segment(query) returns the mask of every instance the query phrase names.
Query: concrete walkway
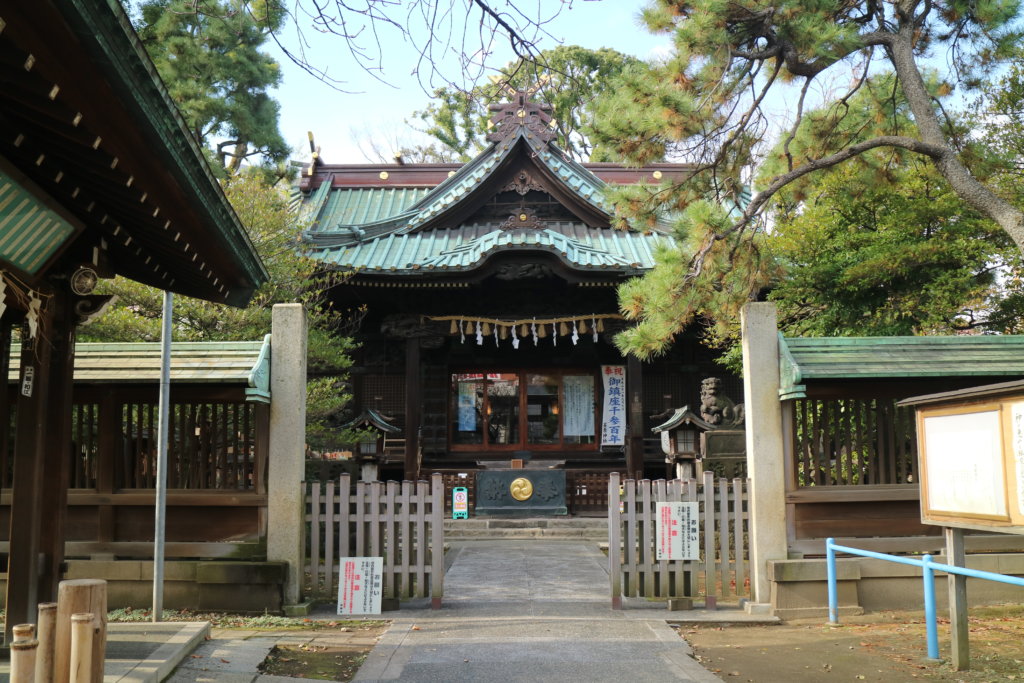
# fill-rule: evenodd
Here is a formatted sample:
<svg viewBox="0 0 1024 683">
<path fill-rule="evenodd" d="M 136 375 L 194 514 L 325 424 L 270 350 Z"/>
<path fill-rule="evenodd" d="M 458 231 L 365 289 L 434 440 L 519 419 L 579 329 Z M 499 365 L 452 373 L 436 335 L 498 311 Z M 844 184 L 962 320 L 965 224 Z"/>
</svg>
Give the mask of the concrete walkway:
<svg viewBox="0 0 1024 683">
<path fill-rule="evenodd" d="M 574 541 L 499 540 L 460 543 L 451 548 L 454 555 L 445 579 L 445 595 L 442 610 L 408 609 L 382 615 L 395 621 L 354 678 L 358 681 L 471 681 L 475 683 L 535 681 L 720 681 L 691 658 L 691 649 L 666 622 L 670 614 L 645 602 L 620 611 L 611 610 L 605 557 L 593 543 Z"/>
</svg>

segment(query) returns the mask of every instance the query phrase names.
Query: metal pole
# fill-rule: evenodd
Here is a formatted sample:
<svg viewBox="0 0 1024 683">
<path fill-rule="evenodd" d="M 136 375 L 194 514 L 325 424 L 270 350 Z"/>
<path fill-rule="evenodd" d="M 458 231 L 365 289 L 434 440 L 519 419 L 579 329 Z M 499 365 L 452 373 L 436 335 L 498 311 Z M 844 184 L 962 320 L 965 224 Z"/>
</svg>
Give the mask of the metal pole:
<svg viewBox="0 0 1024 683">
<path fill-rule="evenodd" d="M 826 539 L 827 580 L 828 600 L 829 622 L 834 624 L 838 623 L 837 575 L 836 570 L 836 553 L 833 545 L 834 539 L 830 537 Z"/>
<path fill-rule="evenodd" d="M 163 300 L 161 346 L 161 376 L 159 388 L 155 519 L 154 532 L 154 554 L 152 622 L 161 622 L 163 607 L 164 558 L 167 463 L 167 450 L 170 437 L 168 427 L 169 404 L 173 295 L 170 291 L 165 291 Z"/>
<path fill-rule="evenodd" d="M 926 627 L 928 659 L 938 660 L 939 656 L 939 650 L 937 634 L 936 608 L 934 578 L 934 571 L 932 565 L 932 557 L 929 553 L 922 556 L 922 564 Z"/>
</svg>

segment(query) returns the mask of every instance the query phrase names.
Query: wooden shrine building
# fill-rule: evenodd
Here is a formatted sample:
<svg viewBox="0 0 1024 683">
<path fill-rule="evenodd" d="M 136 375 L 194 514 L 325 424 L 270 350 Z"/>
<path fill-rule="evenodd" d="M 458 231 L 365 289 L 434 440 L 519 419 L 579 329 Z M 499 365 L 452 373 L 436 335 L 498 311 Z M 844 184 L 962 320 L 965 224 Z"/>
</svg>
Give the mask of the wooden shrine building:
<svg viewBox="0 0 1024 683">
<path fill-rule="evenodd" d="M 10 506 L 6 617 L 8 635 L 13 624 L 35 621 L 36 603 L 54 600 L 63 565 L 68 488 L 72 472 L 72 375 L 76 326 L 101 310 L 107 299 L 92 294 L 97 278 L 118 275 L 181 294 L 242 307 L 267 276 L 245 232 L 215 180 L 200 149 L 177 112 L 118 0 L 77 1 L 73 0 L 0 0 L 0 361 L 0 377 L 7 379 L 12 328 L 19 326 L 21 340 L 17 390 L 12 403 L 7 391 L 0 391 L 0 450 L 11 455 L 3 481 L 11 484 L 2 492 Z M 110 468 L 96 477 L 114 477 Z"/>
<path fill-rule="evenodd" d="M 724 392 L 739 399 L 742 384 L 713 363 L 713 356 L 693 335 L 682 338 L 669 353 L 650 364 L 622 356 L 611 337 L 624 326 L 615 296 L 617 285 L 652 268 L 657 245 L 670 239 L 667 228 L 621 230 L 613 228 L 613 209 L 604 197 L 605 185 L 684 177 L 689 168 L 680 164 L 658 164 L 633 170 L 607 163 L 579 164 L 556 147 L 548 110 L 520 90 L 505 104 L 494 105 L 489 147 L 467 164 L 329 165 L 316 155 L 299 182 L 307 231 L 301 237 L 310 254 L 330 270 L 347 274 L 331 291 L 335 308 L 358 310 L 363 317 L 357 336 L 362 345 L 354 366 L 354 415 L 370 408 L 394 418 L 404 437 L 401 461 L 386 461 L 383 478 L 413 478 L 425 472 L 460 472 L 518 467 L 606 473 L 616 471 L 665 477 L 666 466 L 651 416 L 685 405 L 698 406 L 701 381 L 712 374 L 724 378 Z"/>
</svg>

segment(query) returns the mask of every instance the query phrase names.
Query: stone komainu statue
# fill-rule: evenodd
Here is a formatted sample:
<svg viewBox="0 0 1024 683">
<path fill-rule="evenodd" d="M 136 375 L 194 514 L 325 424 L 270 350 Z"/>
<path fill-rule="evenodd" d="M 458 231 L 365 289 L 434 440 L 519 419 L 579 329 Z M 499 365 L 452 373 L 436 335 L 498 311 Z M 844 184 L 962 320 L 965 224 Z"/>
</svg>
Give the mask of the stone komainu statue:
<svg viewBox="0 0 1024 683">
<path fill-rule="evenodd" d="M 700 395 L 701 400 L 700 409 L 701 418 L 710 424 L 718 428 L 738 427 L 743 424 L 745 418 L 743 404 L 737 405 L 727 397 L 721 394 L 722 380 L 713 376 L 702 380 Z"/>
</svg>

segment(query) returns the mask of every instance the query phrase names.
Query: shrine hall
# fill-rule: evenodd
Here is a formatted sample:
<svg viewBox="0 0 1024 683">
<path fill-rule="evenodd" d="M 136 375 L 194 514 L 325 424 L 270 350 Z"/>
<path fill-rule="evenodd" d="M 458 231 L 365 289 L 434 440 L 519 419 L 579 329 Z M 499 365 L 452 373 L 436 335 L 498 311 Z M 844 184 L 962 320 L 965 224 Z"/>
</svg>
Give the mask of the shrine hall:
<svg viewBox="0 0 1024 683">
<path fill-rule="evenodd" d="M 647 364 L 619 352 L 612 337 L 625 326 L 615 295 L 619 284 L 652 268 L 657 245 L 671 239 L 667 225 L 639 230 L 613 228 L 614 210 L 604 196 L 607 185 L 685 178 L 687 165 L 662 163 L 634 169 L 608 163 L 577 163 L 557 147 L 548 107 L 519 90 L 494 106 L 488 148 L 466 164 L 394 164 L 330 165 L 316 155 L 300 179 L 304 245 L 325 270 L 343 274 L 329 292 L 336 310 L 359 311 L 358 348 L 352 371 L 355 414 L 371 410 L 390 419 L 399 433 L 385 450 L 382 479 L 412 479 L 427 473 L 513 468 L 625 473 L 662 478 L 669 472 L 653 428 L 666 410 L 699 405 L 700 382 L 710 374 L 723 379 L 723 393 L 740 398 L 742 383 L 714 363 L 714 352 L 700 345 L 698 329 L 682 336 L 668 353 Z"/>
</svg>

